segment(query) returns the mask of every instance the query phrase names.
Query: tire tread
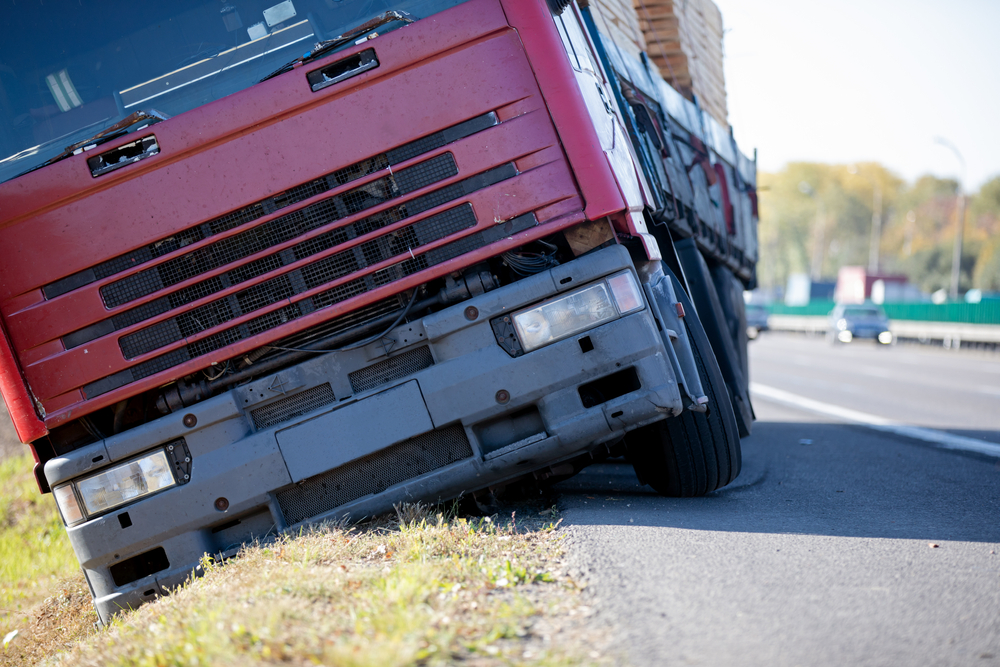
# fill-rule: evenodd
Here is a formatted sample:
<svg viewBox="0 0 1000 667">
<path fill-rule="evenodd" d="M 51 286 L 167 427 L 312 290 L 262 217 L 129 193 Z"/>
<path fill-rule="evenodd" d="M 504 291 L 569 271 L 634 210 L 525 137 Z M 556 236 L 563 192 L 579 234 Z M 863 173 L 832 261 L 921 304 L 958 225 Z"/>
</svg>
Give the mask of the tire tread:
<svg viewBox="0 0 1000 667">
<path fill-rule="evenodd" d="M 742 464 L 737 422 L 719 369 L 710 370 L 703 354 L 712 352 L 704 332 L 692 330 L 701 323 L 692 324 L 685 318 L 685 326 L 692 344 L 695 360 L 708 401 L 708 410 L 704 413 L 685 410 L 681 415 L 658 422 L 633 432 L 629 438 L 629 455 L 640 478 L 662 495 L 674 497 L 691 497 L 700 496 L 726 486 L 738 476 Z M 681 294 L 679 285 L 675 288 Z"/>
</svg>

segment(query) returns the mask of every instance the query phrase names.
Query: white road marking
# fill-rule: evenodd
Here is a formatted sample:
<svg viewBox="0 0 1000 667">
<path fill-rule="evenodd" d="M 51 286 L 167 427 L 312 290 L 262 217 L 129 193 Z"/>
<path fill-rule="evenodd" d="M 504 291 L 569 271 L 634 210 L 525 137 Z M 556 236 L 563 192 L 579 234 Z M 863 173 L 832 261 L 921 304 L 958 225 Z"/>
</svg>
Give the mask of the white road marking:
<svg viewBox="0 0 1000 667">
<path fill-rule="evenodd" d="M 941 448 L 974 452 L 1000 458 L 1000 445 L 972 438 L 955 435 L 946 432 L 906 424 L 875 415 L 806 398 L 780 389 L 756 383 L 750 383 L 750 393 L 761 397 L 848 422 L 867 426 L 876 430 L 893 433 L 931 443 Z"/>
</svg>

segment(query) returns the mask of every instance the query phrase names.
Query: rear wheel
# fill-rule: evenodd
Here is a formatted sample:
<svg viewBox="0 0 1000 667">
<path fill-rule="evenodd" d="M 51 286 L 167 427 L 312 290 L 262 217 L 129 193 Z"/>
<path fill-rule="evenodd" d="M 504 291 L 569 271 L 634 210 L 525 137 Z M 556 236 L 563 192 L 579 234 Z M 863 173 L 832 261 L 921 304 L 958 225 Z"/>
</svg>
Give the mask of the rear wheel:
<svg viewBox="0 0 1000 667">
<path fill-rule="evenodd" d="M 628 454 L 639 479 L 662 495 L 674 497 L 700 496 L 726 486 L 738 476 L 741 468 L 741 451 L 737 425 L 727 388 L 707 337 L 679 283 L 675 282 L 675 292 L 689 314 L 683 320 L 690 340 L 702 386 L 708 399 L 707 410 L 703 413 L 686 410 L 679 416 L 660 421 L 632 432 L 627 436 Z"/>
</svg>

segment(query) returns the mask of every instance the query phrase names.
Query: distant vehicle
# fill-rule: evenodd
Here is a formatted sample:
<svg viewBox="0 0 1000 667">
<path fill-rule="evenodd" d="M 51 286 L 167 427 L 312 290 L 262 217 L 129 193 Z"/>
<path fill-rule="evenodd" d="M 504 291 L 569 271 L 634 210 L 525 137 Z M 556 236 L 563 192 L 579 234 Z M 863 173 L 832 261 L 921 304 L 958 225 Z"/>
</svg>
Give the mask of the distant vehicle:
<svg viewBox="0 0 1000 667">
<path fill-rule="evenodd" d="M 874 304 L 865 304 L 838 304 L 830 313 L 830 325 L 827 336 L 831 343 L 848 343 L 855 339 L 872 339 L 884 345 L 892 344 L 893 336 L 890 330 L 889 320 L 882 309 Z"/>
<path fill-rule="evenodd" d="M 757 338 L 760 333 L 769 329 L 768 322 L 769 311 L 765 306 L 758 304 L 747 304 L 745 310 L 746 318 L 747 334 L 748 338 L 752 340 Z"/>
</svg>

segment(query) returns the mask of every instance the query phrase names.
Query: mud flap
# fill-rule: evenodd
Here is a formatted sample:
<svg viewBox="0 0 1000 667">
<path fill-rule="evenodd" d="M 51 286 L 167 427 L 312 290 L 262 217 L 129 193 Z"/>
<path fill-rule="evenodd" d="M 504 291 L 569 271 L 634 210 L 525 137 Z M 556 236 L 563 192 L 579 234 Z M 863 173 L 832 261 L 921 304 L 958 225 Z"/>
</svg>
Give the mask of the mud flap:
<svg viewBox="0 0 1000 667">
<path fill-rule="evenodd" d="M 754 418 L 748 392 L 748 383 L 741 359 L 727 325 L 727 319 L 707 264 L 691 238 L 675 242 L 675 247 L 687 281 L 692 302 L 697 310 L 697 314 L 710 342 L 729 392 L 741 438 L 750 435 L 752 422 Z"/>
<path fill-rule="evenodd" d="M 660 331 L 668 357 L 676 375 L 685 408 L 696 411 L 704 411 L 708 400 L 700 380 L 690 340 L 686 328 L 681 321 L 683 309 L 680 305 L 674 290 L 673 281 L 661 271 L 657 271 L 644 286 L 647 298 L 654 315 L 661 326 Z"/>
</svg>

